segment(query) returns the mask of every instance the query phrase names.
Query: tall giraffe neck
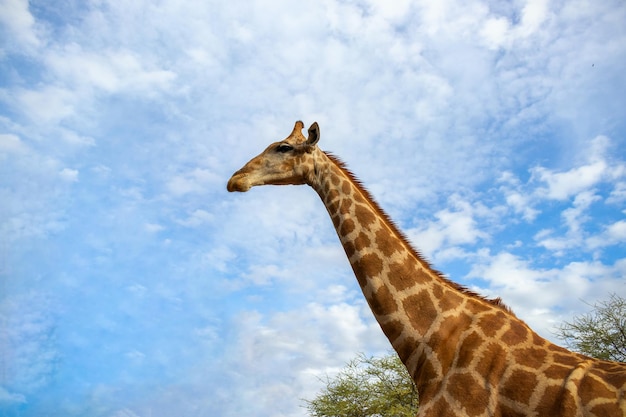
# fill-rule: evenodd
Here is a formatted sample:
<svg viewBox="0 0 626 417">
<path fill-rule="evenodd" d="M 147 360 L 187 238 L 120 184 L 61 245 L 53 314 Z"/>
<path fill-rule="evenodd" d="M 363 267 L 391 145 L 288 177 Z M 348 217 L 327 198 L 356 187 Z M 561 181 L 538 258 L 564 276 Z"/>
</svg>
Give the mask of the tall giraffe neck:
<svg viewBox="0 0 626 417">
<path fill-rule="evenodd" d="M 505 311 L 494 302 L 482 299 L 443 277 L 429 266 L 411 246 L 405 237 L 349 171 L 333 156 L 323 153 L 317 161 L 315 179 L 310 185 L 316 190 L 326 207 L 361 288 L 381 328 L 415 379 L 431 378 L 444 372 L 450 364 L 445 363 L 441 354 L 435 362 L 425 363 L 427 357 L 434 358 L 429 352 L 446 339 L 454 336 L 454 325 L 459 332 L 459 321 L 468 325 L 472 318 L 470 310 L 476 311 L 475 307 L 468 309 L 467 304 L 484 304 L 478 311 L 493 309 Z"/>
</svg>

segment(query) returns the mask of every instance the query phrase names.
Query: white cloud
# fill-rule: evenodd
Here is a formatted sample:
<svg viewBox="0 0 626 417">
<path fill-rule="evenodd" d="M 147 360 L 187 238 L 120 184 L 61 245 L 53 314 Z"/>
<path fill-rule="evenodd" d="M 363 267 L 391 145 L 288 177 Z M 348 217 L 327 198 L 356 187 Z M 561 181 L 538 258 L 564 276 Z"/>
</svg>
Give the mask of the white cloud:
<svg viewBox="0 0 626 417">
<path fill-rule="evenodd" d="M 0 4 L 0 22 L 8 28 L 11 34 L 18 42 L 19 47 L 23 47 L 30 48 L 39 46 L 40 42 L 35 30 L 35 20 L 29 10 L 29 4 L 28 0 L 3 0 Z"/>
<path fill-rule="evenodd" d="M 0 141 L 0 177 L 7 183 L 0 187 L 0 201 L 4 202 L 0 207 L 0 233 L 9 242 L 15 243 L 19 241 L 26 242 L 30 239 L 43 237 L 52 232 L 63 230 L 63 204 L 67 202 L 66 196 L 71 184 L 78 179 L 78 170 L 63 167 L 59 160 L 42 150 L 41 143 L 31 140 L 27 142 L 14 134 L 5 134 Z"/>
<path fill-rule="evenodd" d="M 149 96 L 154 91 L 167 89 L 176 78 L 176 74 L 170 71 L 156 68 L 150 68 L 151 64 L 143 61 L 144 58 L 128 50 L 84 51 L 78 44 L 71 44 L 62 50 L 52 49 L 47 55 L 46 59 L 48 67 L 67 85 L 102 90 L 107 93 L 118 93 L 122 91 L 129 93 L 139 92 Z"/>
<path fill-rule="evenodd" d="M 220 416 L 240 415 L 261 416 L 266 415 L 268 407 L 272 407 L 272 415 L 301 415 L 296 411 L 302 404 L 301 398 L 312 398 L 321 385 L 320 378 L 328 372 L 340 368 L 358 352 L 368 350 L 375 346 L 381 353 L 387 351 L 390 346 L 377 325 L 373 323 L 369 309 L 343 303 L 328 306 L 318 303 L 310 303 L 296 310 L 281 312 L 267 317 L 257 312 L 241 312 L 234 323 L 236 342 L 226 358 L 225 366 L 235 366 L 238 378 L 230 395 L 242 399 L 233 403 L 220 405 Z M 262 401 L 249 401 L 253 397 Z"/>
<path fill-rule="evenodd" d="M 609 238 L 616 242 L 622 242 L 626 241 L 626 221 L 622 220 L 612 224 L 607 228 L 607 234 Z"/>
<path fill-rule="evenodd" d="M 486 20 L 482 29 L 481 34 L 490 48 L 495 49 L 505 45 L 508 39 L 508 33 L 510 29 L 510 21 L 505 17 L 499 16 L 501 17 L 491 17 Z"/>
<path fill-rule="evenodd" d="M 522 214 L 522 218 L 528 222 L 532 222 L 536 218 L 539 213 L 538 209 L 533 208 L 533 201 L 532 194 L 525 191 L 524 186 L 518 178 L 512 173 L 506 170 L 497 181 L 502 184 L 498 190 L 504 195 L 506 204 L 512 208 L 516 214 Z"/>
<path fill-rule="evenodd" d="M 60 357 L 55 340 L 58 314 L 53 310 L 58 308 L 48 295 L 36 292 L 20 296 L 7 298 L 0 301 L 0 319 L 3 323 L 2 334 L 3 343 L 1 352 L 3 365 L 3 386 L 0 395 L 9 402 L 23 403 L 26 397 L 51 383 L 57 370 Z"/>
<path fill-rule="evenodd" d="M 499 296 L 522 318 L 544 337 L 554 339 L 552 332 L 554 326 L 558 321 L 553 310 L 572 311 L 580 311 L 582 299 L 606 297 L 611 291 L 625 291 L 617 287 L 621 277 L 618 265 L 609 266 L 596 262 L 572 262 L 560 268 L 543 269 L 534 265 L 530 261 L 508 252 L 501 252 L 495 255 L 484 253 L 471 270 L 469 277 L 484 279 L 489 282 L 489 288 L 476 288 L 480 293 L 492 296 Z"/>
<path fill-rule="evenodd" d="M 581 231 L 582 225 L 580 224 L 589 219 L 587 215 L 590 208 L 593 203 L 601 200 L 601 197 L 592 191 L 583 191 L 575 197 L 571 208 L 567 209 L 562 212 L 562 216 L 566 225 L 567 225 L 569 234 L 579 234 Z"/>
<path fill-rule="evenodd" d="M 510 15 L 504 15 L 492 14 L 486 18 L 480 31 L 480 34 L 488 47 L 492 49 L 505 48 L 509 49 L 515 46 L 523 45 L 529 38 L 545 36 L 547 34 L 541 34 L 542 26 L 550 16 L 547 0 L 526 0 L 524 6 L 519 10 L 512 13 L 520 16 L 519 20 Z"/>
<path fill-rule="evenodd" d="M 485 208 L 479 205 L 473 206 L 457 196 L 452 196 L 449 200 L 452 209 L 443 209 L 435 214 L 437 221 L 432 221 L 423 227 L 409 230 L 408 235 L 412 240 L 419 243 L 419 250 L 423 252 L 427 257 L 436 259 L 442 254 L 438 253 L 445 247 L 447 256 L 454 255 L 459 255 L 464 252 L 455 251 L 451 252 L 450 247 L 455 247 L 462 245 L 474 244 L 479 240 L 488 238 L 489 236 L 484 230 L 479 229 L 476 217 L 485 216 Z"/>
<path fill-rule="evenodd" d="M 388 351 L 389 345 L 372 318 L 369 309 L 361 304 L 351 305 L 341 302 L 334 305 L 308 302 L 295 309 L 268 313 L 242 309 L 226 323 L 220 334 L 212 327 L 194 330 L 195 342 L 201 340 L 201 355 L 195 359 L 192 367 L 163 390 L 138 391 L 136 400 L 123 408 L 142 415 L 166 416 L 189 409 L 189 413 L 214 414 L 227 417 L 244 415 L 251 416 L 303 416 L 303 398 L 312 399 L 322 385 L 322 378 L 327 374 L 333 374 L 360 351 L 369 351 L 374 345 L 378 354 Z M 220 357 L 215 358 L 214 343 L 222 346 Z M 113 392 L 102 398 L 109 404 L 116 398 Z"/>
<path fill-rule="evenodd" d="M 23 394 L 9 392 L 5 388 L 0 386 L 0 405 L 4 404 L 5 406 L 15 404 L 22 404 L 26 403 L 26 398 Z"/>
<path fill-rule="evenodd" d="M 74 92 L 62 87 L 51 85 L 47 85 L 39 89 L 18 89 L 14 94 L 15 103 L 25 116 L 34 122 L 38 123 L 49 124 L 56 123 L 66 118 L 75 114 L 76 105 L 78 98 Z"/>
<path fill-rule="evenodd" d="M 11 134 L 0 134 L 0 155 L 18 154 L 24 152 L 26 149 L 26 147 L 17 135 Z"/>
<path fill-rule="evenodd" d="M 67 168 L 63 168 L 59 173 L 60 178 L 65 181 L 70 182 L 74 182 L 78 181 L 78 177 L 80 171 Z"/>
<path fill-rule="evenodd" d="M 521 24 L 519 30 L 519 31 L 523 36 L 527 36 L 537 31 L 541 24 L 546 20 L 548 12 L 548 0 L 526 0 L 526 3 L 522 10 Z"/>
<path fill-rule="evenodd" d="M 567 229 L 565 234 L 554 238 L 552 231 L 543 230 L 535 235 L 535 239 L 538 245 L 542 246 L 549 250 L 553 251 L 555 256 L 561 256 L 565 254 L 564 249 L 579 247 L 583 245 L 588 233 L 584 228 L 584 223 L 590 219 L 589 215 L 589 211 L 593 203 L 601 200 L 601 197 L 590 191 L 583 191 L 575 197 L 571 207 L 562 211 L 561 216 L 563 222 Z"/>
<path fill-rule="evenodd" d="M 626 182 L 622 181 L 617 181 L 619 182 L 614 183 L 614 187 L 606 201 L 609 204 L 618 204 L 626 200 Z"/>
<path fill-rule="evenodd" d="M 411 0 L 402 0 L 391 2 L 383 0 L 369 0 L 371 7 L 371 13 L 374 15 L 378 15 L 393 22 L 401 21 L 406 18 L 411 6 Z"/>
<path fill-rule="evenodd" d="M 93 137 L 85 136 L 81 135 L 76 132 L 72 130 L 64 129 L 60 129 L 59 135 L 61 140 L 65 143 L 73 147 L 87 147 L 95 145 L 95 140 Z"/>
<path fill-rule="evenodd" d="M 176 221 L 180 224 L 187 227 L 197 227 L 203 225 L 211 224 L 215 219 L 215 215 L 205 210 L 201 209 L 197 209 L 190 213 L 187 218 Z M 182 188 L 174 186 L 175 194 L 180 193 L 180 191 L 184 189 L 184 187 Z"/>
<path fill-rule="evenodd" d="M 589 237 L 586 242 L 591 249 L 595 249 L 614 245 L 626 242 L 626 221 L 622 220 L 606 225 L 603 231 L 597 235 Z"/>
<path fill-rule="evenodd" d="M 210 170 L 200 168 L 196 168 L 183 174 L 177 175 L 168 180 L 167 187 L 170 192 L 175 196 L 179 196 L 191 193 L 203 193 L 219 184 L 224 183 L 223 178 Z"/>
<path fill-rule="evenodd" d="M 131 410 L 126 408 L 123 409 L 119 410 L 118 410 L 113 413 L 110 417 L 142 417 L 138 414 L 137 414 Z"/>
<path fill-rule="evenodd" d="M 593 204 L 612 204 L 618 201 L 621 195 L 620 180 L 625 176 L 624 162 L 609 155 L 609 151 L 614 145 L 607 137 L 599 136 L 589 142 L 582 151 L 581 162 L 564 171 L 553 170 L 540 166 L 530 169 L 531 176 L 526 183 L 522 183 L 517 176 L 510 172 L 503 173 L 498 181 L 501 185 L 499 189 L 505 199 L 507 205 L 516 213 L 522 214 L 523 219 L 530 223 L 536 220 L 541 214 L 540 204 L 547 200 L 555 200 L 568 206 L 561 211 L 561 219 L 568 232 L 563 237 L 555 237 L 545 231 L 535 235 L 535 239 L 546 248 L 557 251 L 581 245 L 588 234 L 584 227 Z M 601 195 L 597 188 L 607 185 L 612 188 L 608 196 Z"/>
<path fill-rule="evenodd" d="M 565 172 L 554 172 L 545 168 L 539 167 L 532 170 L 533 175 L 540 181 L 547 183 L 547 189 L 539 190 L 543 193 L 545 193 L 546 197 L 552 199 L 563 200 L 592 187 L 601 181 L 606 172 L 608 167 L 604 161 L 600 161 L 590 164 L 575 168 Z"/>
<path fill-rule="evenodd" d="M 155 223 L 147 223 L 145 224 L 144 225 L 144 229 L 147 233 L 154 234 L 158 233 L 166 229 L 163 225 Z"/>
</svg>

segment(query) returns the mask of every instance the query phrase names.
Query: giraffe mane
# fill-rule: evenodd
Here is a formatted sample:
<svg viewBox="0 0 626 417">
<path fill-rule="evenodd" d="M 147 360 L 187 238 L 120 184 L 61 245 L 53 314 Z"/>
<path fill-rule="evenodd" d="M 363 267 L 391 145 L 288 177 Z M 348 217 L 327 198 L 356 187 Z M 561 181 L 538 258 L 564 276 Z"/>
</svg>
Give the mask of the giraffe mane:
<svg viewBox="0 0 626 417">
<path fill-rule="evenodd" d="M 376 212 L 384 221 L 388 226 L 400 239 L 405 246 L 417 259 L 431 270 L 445 283 L 451 288 L 468 296 L 478 299 L 501 309 L 509 313 L 514 315 L 511 309 L 502 301 L 500 297 L 494 298 L 487 298 L 472 290 L 451 280 L 438 270 L 434 269 L 422 254 L 414 248 L 412 244 L 405 234 L 399 229 L 393 219 L 383 210 L 363 184 L 341 159 L 329 152 L 323 152 L 342 172 L 348 176 Z"/>
</svg>

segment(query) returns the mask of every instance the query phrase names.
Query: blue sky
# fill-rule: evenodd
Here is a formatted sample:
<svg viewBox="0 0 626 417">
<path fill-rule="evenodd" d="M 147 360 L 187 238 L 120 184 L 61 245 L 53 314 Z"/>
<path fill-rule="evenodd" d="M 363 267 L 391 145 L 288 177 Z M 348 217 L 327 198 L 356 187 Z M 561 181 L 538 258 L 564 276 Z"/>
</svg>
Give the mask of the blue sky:
<svg viewBox="0 0 626 417">
<path fill-rule="evenodd" d="M 49 1 L 0 0 L 0 415 L 126 417 L 191 416 L 305 416 L 302 398 L 312 398 L 321 386 L 320 377 L 333 374 L 358 353 L 387 354 L 389 345 L 371 316 L 318 196 L 306 187 L 262 187 L 245 194 L 228 194 L 224 185 L 232 173 L 270 143 L 288 136 L 295 120 L 321 124 L 320 147 L 341 157 L 431 262 L 454 280 L 489 296 L 498 296 L 543 336 L 554 340 L 555 325 L 590 310 L 587 304 L 607 299 L 611 292 L 626 297 L 626 6 L 622 0 L 406 1 L 147 1 L 79 0 Z"/>
</svg>

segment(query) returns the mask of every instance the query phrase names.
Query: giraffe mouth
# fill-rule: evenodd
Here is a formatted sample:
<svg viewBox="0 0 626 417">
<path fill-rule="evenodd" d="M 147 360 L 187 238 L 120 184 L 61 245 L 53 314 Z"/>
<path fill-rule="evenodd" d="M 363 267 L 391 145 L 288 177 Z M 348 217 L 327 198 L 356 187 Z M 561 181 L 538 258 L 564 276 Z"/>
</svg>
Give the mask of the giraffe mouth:
<svg viewBox="0 0 626 417">
<path fill-rule="evenodd" d="M 230 192 L 245 192 L 249 190 L 252 186 L 249 181 L 246 174 L 234 174 L 230 179 L 227 184 L 227 190 Z"/>
</svg>

